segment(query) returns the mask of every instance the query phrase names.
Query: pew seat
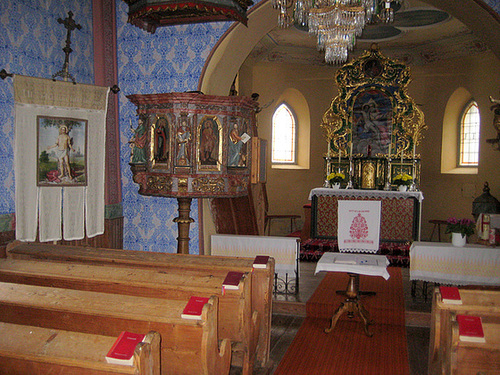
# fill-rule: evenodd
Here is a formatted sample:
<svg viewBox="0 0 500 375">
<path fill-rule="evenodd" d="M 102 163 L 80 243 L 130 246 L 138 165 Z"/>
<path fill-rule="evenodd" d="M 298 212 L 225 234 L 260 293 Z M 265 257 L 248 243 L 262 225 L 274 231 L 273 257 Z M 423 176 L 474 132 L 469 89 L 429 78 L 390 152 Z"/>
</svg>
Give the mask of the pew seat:
<svg viewBox="0 0 500 375">
<path fill-rule="evenodd" d="M 121 331 L 141 332 L 156 331 L 161 336 L 160 352 L 161 374 L 211 375 L 229 373 L 231 356 L 230 341 L 225 339 L 219 343 L 217 332 L 217 296 L 212 296 L 203 308 L 201 320 L 182 319 L 181 315 L 187 301 L 171 300 L 49 287 L 0 282 L 0 321 L 13 324 L 30 325 L 46 328 L 117 337 Z"/>
<path fill-rule="evenodd" d="M 13 259 L 0 259 L 0 281 L 4 282 L 111 293 L 186 301 L 192 296 L 210 297 L 217 294 L 219 303 L 218 309 L 219 313 L 217 325 L 219 338 L 231 340 L 235 352 L 242 352 L 244 357 L 244 373 L 252 374 L 255 352 L 255 348 L 258 336 L 257 326 L 257 316 L 252 318 L 250 280 L 248 273 L 244 274 L 238 289 L 222 291 L 222 284 L 226 275 L 193 273 L 185 270 L 178 272 L 172 269 L 167 272 L 154 268 L 153 269 L 126 267 L 116 267 L 110 264 L 103 264 L 99 265 L 48 261 Z"/>
<path fill-rule="evenodd" d="M 163 253 L 128 250 L 95 248 L 33 243 L 24 243 L 17 240 L 8 245 L 6 254 L 9 259 L 35 259 L 43 261 L 73 262 L 98 265 L 111 264 L 117 267 L 130 267 L 156 269 L 166 272 L 178 272 L 214 275 L 226 275 L 228 271 L 235 271 L 249 273 L 251 281 L 251 295 L 252 319 L 257 319 L 254 325 L 258 332 L 257 344 L 252 344 L 256 346 L 256 362 L 262 367 L 266 367 L 269 361 L 272 302 L 272 291 L 274 279 L 275 265 L 274 259 L 270 258 L 265 268 L 253 269 L 253 258 L 225 257 Z"/>
<path fill-rule="evenodd" d="M 105 356 L 115 341 L 117 337 L 106 336 L 43 328 L 34 326 L 13 324 L 0 322 L 0 374 L 25 374 L 36 375 L 59 374 L 86 375 L 160 375 L 160 338 L 157 332 L 149 332 L 146 336 L 144 342 L 137 345 L 134 355 L 134 362 L 133 366 L 110 364 L 106 363 Z"/>
</svg>

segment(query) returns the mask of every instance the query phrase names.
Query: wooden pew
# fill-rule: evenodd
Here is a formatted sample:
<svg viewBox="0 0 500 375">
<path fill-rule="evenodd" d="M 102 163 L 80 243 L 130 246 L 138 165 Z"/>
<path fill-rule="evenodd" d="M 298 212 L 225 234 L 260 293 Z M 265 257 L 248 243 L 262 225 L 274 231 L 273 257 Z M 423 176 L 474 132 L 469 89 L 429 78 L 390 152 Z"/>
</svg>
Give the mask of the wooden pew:
<svg viewBox="0 0 500 375">
<path fill-rule="evenodd" d="M 40 327 L 117 337 L 124 330 L 135 332 L 146 332 L 152 330 L 158 332 L 161 337 L 160 351 L 161 365 L 161 374 L 177 374 L 198 375 L 229 374 L 231 357 L 230 341 L 226 339 L 221 341 L 220 350 L 217 335 L 217 297 L 213 296 L 203 308 L 201 321 L 180 318 L 187 301 L 182 301 L 66 289 L 0 282 L 0 321 L 15 324 L 32 325 Z"/>
<path fill-rule="evenodd" d="M 428 370 L 429 374 L 441 374 L 443 370 L 445 358 L 449 356 L 449 351 L 452 345 L 451 337 L 452 323 L 452 317 L 457 314 L 476 315 L 486 317 L 489 322 L 500 322 L 500 291 L 466 288 L 459 288 L 462 304 L 460 305 L 441 303 L 441 295 L 437 286 L 432 297 L 431 323 L 430 332 L 429 355 L 429 361 Z"/>
<path fill-rule="evenodd" d="M 222 285 L 225 275 L 203 275 L 192 273 L 188 271 L 177 272 L 173 270 L 167 272 L 157 269 L 152 269 L 128 267 L 116 267 L 110 264 L 101 265 L 48 261 L 13 259 L 0 259 L 0 281 L 14 283 L 72 289 L 121 294 L 146 297 L 187 300 L 193 295 L 205 297 L 217 295 L 219 299 L 218 334 L 221 339 L 227 338 L 233 343 L 234 351 L 241 351 L 244 356 L 243 374 L 251 374 L 253 370 L 257 332 L 254 328 L 256 323 L 252 318 L 250 279 L 247 272 L 243 277 L 237 290 L 227 290 L 222 294 Z"/>
<path fill-rule="evenodd" d="M 34 326 L 12 324 L 0 322 L 0 364 L 0 374 L 26 374 L 35 375 L 58 374 L 87 375 L 160 375 L 160 335 L 155 332 L 149 332 L 146 336 L 144 342 L 137 345 L 134 355 L 134 365 L 130 366 L 108 364 L 104 358 L 115 341 L 116 337 L 105 336 L 42 328 Z"/>
<path fill-rule="evenodd" d="M 112 264 L 116 266 L 129 266 L 143 268 L 153 268 L 170 272 L 174 270 L 185 272 L 191 272 L 214 275 L 224 275 L 229 271 L 249 272 L 251 279 L 251 294 L 252 312 L 257 311 L 259 332 L 257 345 L 256 360 L 261 367 L 265 367 L 269 361 L 271 320 L 272 314 L 272 292 L 273 288 L 275 263 L 273 258 L 269 259 L 266 269 L 252 269 L 253 259 L 249 258 L 175 254 L 128 250 L 110 249 L 104 249 L 46 244 L 26 243 L 15 241 L 7 246 L 7 257 L 18 259 L 56 260 L 63 262 L 77 262 L 89 264 Z"/>
<path fill-rule="evenodd" d="M 483 329 L 486 343 L 466 342 L 460 341 L 457 322 L 454 314 L 451 315 L 450 336 L 450 345 L 449 350 L 445 351 L 444 363 L 443 366 L 445 374 L 463 375 L 470 374 L 500 374 L 500 322 L 491 322 L 489 315 L 483 318 Z"/>
</svg>

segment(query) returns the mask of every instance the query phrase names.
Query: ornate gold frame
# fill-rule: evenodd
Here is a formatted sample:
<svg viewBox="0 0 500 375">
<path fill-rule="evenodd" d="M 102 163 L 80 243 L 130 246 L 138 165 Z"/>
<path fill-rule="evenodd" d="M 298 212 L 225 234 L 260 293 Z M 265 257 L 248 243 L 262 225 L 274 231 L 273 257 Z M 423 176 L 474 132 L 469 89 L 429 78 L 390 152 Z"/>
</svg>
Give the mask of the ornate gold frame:
<svg viewBox="0 0 500 375">
<path fill-rule="evenodd" d="M 408 86 L 411 81 L 409 68 L 405 65 L 382 55 L 375 43 L 371 49 L 358 58 L 340 68 L 336 74 L 336 82 L 338 86 L 338 96 L 333 99 L 328 110 L 324 114 L 321 125 L 329 145 L 327 157 L 352 157 L 351 152 L 353 137 L 353 106 L 359 94 L 369 90 L 377 90 L 387 94 L 392 106 L 391 121 L 392 127 L 390 135 L 390 144 L 388 152 L 374 155 L 378 157 L 387 156 L 394 158 L 415 158 L 415 147 L 420 143 L 425 129 L 424 114 L 408 94 Z"/>
</svg>

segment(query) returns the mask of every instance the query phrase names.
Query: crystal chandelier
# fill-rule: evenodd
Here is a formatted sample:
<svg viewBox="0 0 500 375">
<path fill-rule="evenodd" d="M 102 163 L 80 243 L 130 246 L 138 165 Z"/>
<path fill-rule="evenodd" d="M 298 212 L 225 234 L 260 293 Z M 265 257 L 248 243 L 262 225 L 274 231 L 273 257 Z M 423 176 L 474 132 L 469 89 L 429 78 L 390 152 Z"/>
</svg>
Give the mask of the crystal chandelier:
<svg viewBox="0 0 500 375">
<path fill-rule="evenodd" d="M 317 45 L 319 50 L 325 50 L 325 62 L 337 64 L 347 62 L 348 52 L 352 50 L 356 42 L 356 37 L 360 36 L 366 24 L 378 22 L 391 23 L 394 19 L 394 12 L 391 6 L 392 2 L 399 2 L 403 0 L 272 0 L 273 7 L 279 10 L 279 16 L 278 23 L 280 27 L 286 28 L 296 23 L 303 27 L 308 27 L 309 32 L 317 35 Z"/>
</svg>

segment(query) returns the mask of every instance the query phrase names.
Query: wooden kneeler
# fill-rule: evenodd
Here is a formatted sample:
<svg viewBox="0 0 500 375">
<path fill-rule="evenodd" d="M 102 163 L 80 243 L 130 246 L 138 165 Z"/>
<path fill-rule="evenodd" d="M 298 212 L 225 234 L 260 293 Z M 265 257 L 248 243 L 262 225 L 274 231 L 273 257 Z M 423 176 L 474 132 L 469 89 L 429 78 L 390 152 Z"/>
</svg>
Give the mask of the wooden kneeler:
<svg viewBox="0 0 500 375">
<path fill-rule="evenodd" d="M 0 283 L 0 321 L 15 324 L 32 325 L 40 327 L 117 337 L 121 331 L 141 332 L 153 330 L 159 333 L 161 337 L 160 353 L 161 363 L 161 374 L 178 374 L 197 375 L 228 374 L 231 360 L 231 343 L 226 338 L 219 343 L 217 332 L 217 297 L 211 297 L 208 303 L 203 308 L 201 320 L 193 320 L 180 318 L 187 301 L 179 301 L 75 290 L 8 283 Z"/>
<path fill-rule="evenodd" d="M 155 332 L 149 332 L 142 343 L 138 344 L 134 353 L 134 362 L 132 366 L 111 364 L 106 362 L 105 356 L 115 341 L 116 337 L 105 336 L 44 328 L 33 326 L 4 323 L 0 322 L 0 364 L 0 374 L 26 374 L 35 375 L 58 374 L 85 375 L 160 375 L 160 335 Z"/>
</svg>

